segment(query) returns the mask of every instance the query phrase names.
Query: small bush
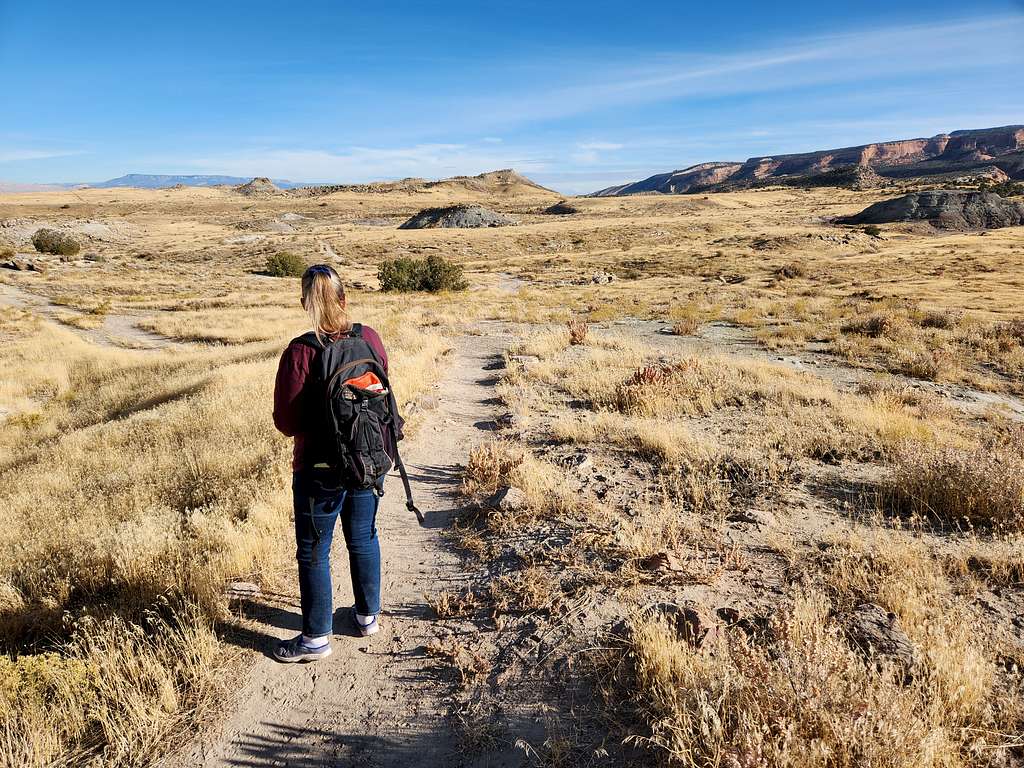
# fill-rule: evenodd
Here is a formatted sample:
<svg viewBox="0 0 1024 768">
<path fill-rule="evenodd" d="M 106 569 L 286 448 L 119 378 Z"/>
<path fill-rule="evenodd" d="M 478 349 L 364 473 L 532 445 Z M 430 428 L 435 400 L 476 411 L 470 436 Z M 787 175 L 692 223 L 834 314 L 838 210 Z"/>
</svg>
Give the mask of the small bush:
<svg viewBox="0 0 1024 768">
<path fill-rule="evenodd" d="M 924 328 L 932 328 L 944 330 L 953 330 L 962 320 L 962 316 L 958 313 L 946 310 L 933 310 L 924 312 L 919 319 L 920 326 Z"/>
<path fill-rule="evenodd" d="M 569 336 L 569 341 L 571 345 L 581 345 L 585 343 L 589 328 L 587 322 L 578 318 L 573 318 L 567 321 L 567 328 Z"/>
<path fill-rule="evenodd" d="M 468 288 L 468 282 L 464 279 L 462 267 L 437 255 L 431 255 L 421 260 L 404 257 L 385 260 L 377 270 L 382 292 L 395 292 L 425 291 L 429 292 L 450 291 L 460 291 Z"/>
<path fill-rule="evenodd" d="M 868 235 L 875 238 L 880 238 L 882 233 L 882 232 L 879 226 L 874 224 L 870 224 L 862 228 L 863 232 Z"/>
<path fill-rule="evenodd" d="M 874 338 L 885 337 L 891 338 L 899 334 L 895 333 L 900 327 L 905 325 L 903 318 L 887 312 L 878 312 L 866 317 L 852 320 L 842 325 L 841 331 L 846 334 L 853 334 L 862 335 Z"/>
<path fill-rule="evenodd" d="M 805 277 L 807 274 L 807 266 L 801 262 L 792 262 L 779 266 L 774 273 L 777 277 L 788 279 Z"/>
<path fill-rule="evenodd" d="M 37 252 L 65 256 L 72 256 L 78 254 L 80 247 L 79 243 L 70 236 L 55 230 L 43 228 L 36 231 L 31 241 Z"/>
<path fill-rule="evenodd" d="M 696 318 L 690 317 L 686 317 L 678 320 L 672 325 L 670 330 L 673 335 L 685 336 L 695 334 L 702 325 Z"/>
<path fill-rule="evenodd" d="M 999 441 L 973 449 L 931 446 L 914 443 L 906 445 L 896 457 L 889 485 L 889 495 L 895 511 L 938 520 L 948 524 L 1024 531 L 1024 430 L 1019 430 Z"/>
<path fill-rule="evenodd" d="M 301 277 L 305 271 L 307 267 L 304 259 L 297 254 L 286 251 L 282 251 L 268 257 L 266 261 L 265 272 L 269 275 L 275 277 Z"/>
<path fill-rule="evenodd" d="M 0 259 L 11 259 L 15 257 L 16 253 L 15 249 L 11 246 L 4 243 L 0 243 Z"/>
</svg>

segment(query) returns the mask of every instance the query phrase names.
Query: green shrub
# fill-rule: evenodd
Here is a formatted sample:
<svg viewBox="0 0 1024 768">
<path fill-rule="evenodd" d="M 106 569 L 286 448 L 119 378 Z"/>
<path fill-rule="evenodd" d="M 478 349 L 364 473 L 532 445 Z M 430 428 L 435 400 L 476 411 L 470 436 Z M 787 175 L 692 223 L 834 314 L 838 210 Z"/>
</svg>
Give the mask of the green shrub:
<svg viewBox="0 0 1024 768">
<path fill-rule="evenodd" d="M 1007 180 L 1000 182 L 995 182 L 988 180 L 983 180 L 978 187 L 979 191 L 985 191 L 997 194 L 1005 198 L 1024 195 L 1024 183 Z"/>
<path fill-rule="evenodd" d="M 386 260 L 379 266 L 378 275 L 382 291 L 391 292 L 426 291 L 431 292 L 463 290 L 469 286 L 463 275 L 463 268 L 459 265 L 449 261 L 438 255 L 431 255 L 421 260 L 405 257 Z"/>
<path fill-rule="evenodd" d="M 32 239 L 33 245 L 38 252 L 64 256 L 73 256 L 79 253 L 80 247 L 79 243 L 72 237 L 56 230 L 43 228 L 36 231 Z"/>
<path fill-rule="evenodd" d="M 301 277 L 305 271 L 307 267 L 304 259 L 297 254 L 286 251 L 282 251 L 268 257 L 266 261 L 265 271 L 268 275 L 276 277 Z"/>
</svg>

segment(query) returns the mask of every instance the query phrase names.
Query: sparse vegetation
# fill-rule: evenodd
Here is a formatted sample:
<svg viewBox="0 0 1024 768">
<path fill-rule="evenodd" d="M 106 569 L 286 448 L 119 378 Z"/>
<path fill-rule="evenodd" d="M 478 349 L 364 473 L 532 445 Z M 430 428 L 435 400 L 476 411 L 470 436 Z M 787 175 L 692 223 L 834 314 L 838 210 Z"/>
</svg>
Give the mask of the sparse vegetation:
<svg viewBox="0 0 1024 768">
<path fill-rule="evenodd" d="M 906 444 L 897 455 L 887 489 L 895 510 L 953 526 L 1024 532 L 1024 429 L 1017 428 L 1008 435 L 994 440 L 983 446 L 964 448 Z"/>
<path fill-rule="evenodd" d="M 437 255 L 431 255 L 420 260 L 412 258 L 396 258 L 383 261 L 378 270 L 378 278 L 383 292 L 412 292 L 419 291 L 432 292 L 465 290 L 469 283 L 464 279 L 462 267 Z"/>
<path fill-rule="evenodd" d="M 308 266 L 304 258 L 297 254 L 289 251 L 281 251 L 267 257 L 265 265 L 265 273 L 274 277 L 301 277 Z"/>
<path fill-rule="evenodd" d="M 80 243 L 71 236 L 53 229 L 42 228 L 36 231 L 32 238 L 34 248 L 41 253 L 64 256 L 74 256 L 80 252 Z"/>
<path fill-rule="evenodd" d="M 97 223 L 127 220 L 126 237 L 103 239 L 104 262 L 48 261 L 50 274 L 4 273 L 4 292 L 29 292 L 22 309 L 1 308 L 0 463 L 0 621 L 6 654 L 0 661 L 0 761 L 15 765 L 146 764 L 181 741 L 221 693 L 222 637 L 237 625 L 224 588 L 239 579 L 276 592 L 288 550 L 287 445 L 269 427 L 269 387 L 280 348 L 307 325 L 292 282 L 263 280 L 251 273 L 256 261 L 344 242 L 343 269 L 355 318 L 373 324 L 387 342 L 402 403 L 426 391 L 451 362 L 443 336 L 485 334 L 508 350 L 478 377 L 480 399 L 495 403 L 492 439 L 465 453 L 461 508 L 450 530 L 471 582 L 434 582 L 425 601 L 447 633 L 427 650 L 428 664 L 456 689 L 459 741 L 485 751 L 512 741 L 521 703 L 534 692 L 546 709 L 545 744 L 527 745 L 539 763 L 624 762 L 623 738 L 638 763 L 741 765 L 1012 766 L 1024 720 L 1019 633 L 1011 622 L 1022 571 L 1021 445 L 1012 428 L 1024 382 L 1024 321 L 1020 317 L 1020 230 L 935 235 L 908 227 L 891 235 L 817 222 L 823 205 L 859 210 L 866 194 L 834 190 L 726 192 L 710 201 L 664 195 L 587 200 L 587 217 L 478 230 L 392 230 L 410 211 L 409 195 L 331 193 L 316 219 L 289 232 L 238 233 L 239 218 L 270 221 L 295 208 L 289 197 L 248 198 L 211 191 L 182 202 L 137 191 L 80 190 Z M 907 679 L 851 641 L 846 617 L 862 603 L 873 603 L 903 629 L 917 656 Z M 130 323 L 174 341 L 172 349 L 137 351 L 104 345 Z M 692 601 L 700 612 L 700 645 L 672 618 Z M 508 195 L 509 211 L 540 211 Z M 410 411 L 411 423 L 431 418 L 430 406 Z M 463 268 L 482 278 L 466 294 Z M 630 276 L 598 286 L 590 276 Z M 35 215 L 12 201 L 12 218 Z"/>
</svg>

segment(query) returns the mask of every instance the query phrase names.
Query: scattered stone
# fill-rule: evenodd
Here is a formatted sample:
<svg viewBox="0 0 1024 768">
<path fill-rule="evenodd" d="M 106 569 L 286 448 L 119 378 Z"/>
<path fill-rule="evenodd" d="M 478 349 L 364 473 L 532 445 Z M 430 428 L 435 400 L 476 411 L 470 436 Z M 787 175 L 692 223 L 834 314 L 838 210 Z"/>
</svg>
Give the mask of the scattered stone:
<svg viewBox="0 0 1024 768">
<path fill-rule="evenodd" d="M 444 228 L 482 228 L 514 225 L 518 223 L 516 219 L 496 212 L 479 205 L 453 205 L 453 206 L 424 209 L 409 219 L 398 228 L 403 229 Z"/>
<path fill-rule="evenodd" d="M 279 217 L 281 221 L 289 222 L 293 222 L 304 221 L 307 217 L 293 212 L 289 212 L 283 214 Z"/>
<path fill-rule="evenodd" d="M 885 660 L 893 664 L 906 676 L 911 672 L 916 656 L 914 646 L 904 631 L 899 625 L 896 615 L 873 603 L 863 603 L 843 618 L 844 627 L 851 642 L 870 660 Z"/>
<path fill-rule="evenodd" d="M 563 200 L 543 210 L 543 214 L 554 215 L 572 215 L 580 213 L 580 209 L 564 200 Z"/>
<path fill-rule="evenodd" d="M 713 650 L 723 639 L 719 625 L 706 607 L 695 604 L 684 605 L 669 603 L 660 603 L 649 606 L 644 612 L 651 617 L 661 617 L 676 634 L 678 638 L 696 648 L 704 650 Z"/>
<path fill-rule="evenodd" d="M 761 527 L 771 527 L 775 525 L 777 521 L 774 515 L 766 510 L 751 509 L 739 510 L 730 514 L 725 518 L 729 522 L 735 522 L 752 524 Z"/>
<path fill-rule="evenodd" d="M 228 586 L 227 592 L 229 597 L 236 598 L 252 597 L 261 594 L 261 589 L 257 584 L 250 582 L 234 582 Z"/>
<path fill-rule="evenodd" d="M 638 566 L 641 570 L 649 572 L 679 572 L 683 571 L 683 567 L 675 556 L 668 552 L 663 551 L 654 554 L 642 559 L 638 562 Z"/>
<path fill-rule="evenodd" d="M 33 271 L 41 273 L 46 271 L 46 265 L 40 262 L 19 258 L 15 258 L 4 262 L 0 265 L 5 268 L 20 271 Z"/>
<path fill-rule="evenodd" d="M 595 272 L 590 279 L 590 283 L 595 284 L 607 284 L 613 282 L 615 278 L 614 274 L 607 272 Z"/>
<path fill-rule="evenodd" d="M 489 499 L 486 505 L 495 509 L 506 512 L 513 512 L 525 509 L 528 505 L 527 497 L 523 491 L 513 486 L 502 488 Z"/>
<path fill-rule="evenodd" d="M 574 469 L 579 472 L 583 472 L 593 467 L 593 461 L 590 455 L 585 451 L 580 451 L 561 458 L 558 461 L 562 466 Z"/>
<path fill-rule="evenodd" d="M 518 364 L 524 366 L 531 363 L 538 362 L 540 358 L 538 356 L 530 355 L 510 355 L 508 358 L 508 362 Z"/>
<path fill-rule="evenodd" d="M 771 620 L 769 616 L 758 614 L 745 615 L 738 609 L 731 607 L 721 607 L 716 610 L 716 615 L 730 628 L 734 627 L 740 629 L 750 639 L 754 641 L 771 641 L 774 637 L 774 631 L 771 625 Z"/>
<path fill-rule="evenodd" d="M 934 190 L 908 194 L 900 197 L 875 203 L 856 215 L 838 219 L 839 224 L 878 224 L 919 220 L 926 220 L 938 228 L 959 230 L 970 229 L 991 229 L 1024 224 L 1024 203 L 1008 200 L 995 193 L 963 190 Z"/>
</svg>

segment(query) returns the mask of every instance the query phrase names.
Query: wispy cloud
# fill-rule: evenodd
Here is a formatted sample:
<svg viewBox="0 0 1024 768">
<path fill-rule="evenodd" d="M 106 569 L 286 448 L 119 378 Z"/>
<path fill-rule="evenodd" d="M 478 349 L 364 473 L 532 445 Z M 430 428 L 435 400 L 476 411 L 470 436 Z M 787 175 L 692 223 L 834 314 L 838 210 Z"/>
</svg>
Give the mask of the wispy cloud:
<svg viewBox="0 0 1024 768">
<path fill-rule="evenodd" d="M 601 153 L 615 151 L 623 148 L 624 144 L 604 141 L 589 141 L 577 143 L 575 150 L 569 155 L 572 160 L 578 163 L 586 165 L 595 164 L 601 160 Z"/>
<path fill-rule="evenodd" d="M 635 51 L 627 61 L 580 62 L 562 67 L 566 75 L 555 87 L 512 93 L 508 91 L 484 99 L 465 102 L 456 119 L 488 125 L 510 125 L 557 119 L 635 104 L 677 101 L 692 98 L 789 91 L 812 86 L 899 79 L 917 75 L 933 75 L 946 71 L 1004 68 L 1007 73 L 1024 64 L 1024 14 L 969 21 L 866 29 L 852 33 L 808 38 L 769 48 L 728 55 L 677 55 Z M 639 59 L 647 62 L 639 66 L 632 63 Z"/>
<path fill-rule="evenodd" d="M 59 150 L 12 149 L 6 149 L 0 148 L 0 163 L 5 163 L 31 161 L 74 156 L 85 154 L 81 151 Z"/>
</svg>

